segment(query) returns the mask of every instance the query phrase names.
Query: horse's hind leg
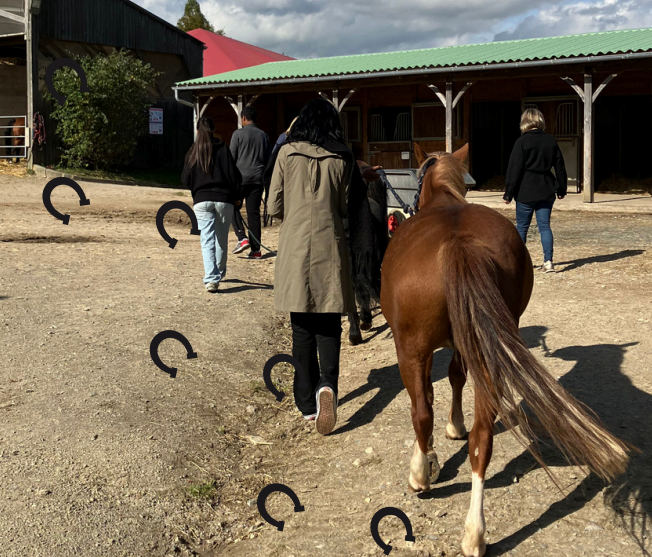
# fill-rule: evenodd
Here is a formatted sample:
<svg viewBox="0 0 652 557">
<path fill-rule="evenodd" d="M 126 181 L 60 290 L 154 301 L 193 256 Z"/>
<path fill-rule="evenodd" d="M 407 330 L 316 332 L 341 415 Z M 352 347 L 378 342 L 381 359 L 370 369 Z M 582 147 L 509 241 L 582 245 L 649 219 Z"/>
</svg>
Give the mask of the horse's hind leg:
<svg viewBox="0 0 652 557">
<path fill-rule="evenodd" d="M 372 322 L 371 301 L 368 295 L 365 293 L 360 296 L 359 303 L 360 311 L 359 315 L 360 317 L 360 321 L 359 325 L 361 330 L 365 331 L 369 331 L 372 326 Z"/>
<path fill-rule="evenodd" d="M 360 344 L 364 341 L 360 330 L 358 313 L 354 312 L 352 313 L 348 313 L 349 329 L 349 342 L 355 346 Z"/>
<path fill-rule="evenodd" d="M 416 441 L 413 456 L 410 463 L 409 487 L 413 491 L 428 491 L 432 482 L 436 481 L 440 470 L 432 436 L 434 419 L 432 404 L 433 399 L 432 386 L 430 375 L 432 363 L 432 352 L 427 356 L 416 355 L 413 350 L 407 349 L 406 351 L 398 350 L 399 367 L 403 381 L 410 396 L 412 404 L 412 421 L 416 436 Z"/>
<path fill-rule="evenodd" d="M 466 382 L 466 373 L 462 366 L 461 358 L 459 352 L 455 351 L 448 370 L 449 381 L 452 388 L 452 404 L 448 422 L 446 426 L 446 436 L 448 439 L 457 440 L 465 439 L 467 435 L 467 431 L 464 424 L 464 417 L 462 409 L 462 398 L 463 388 Z"/>
<path fill-rule="evenodd" d="M 486 529 L 483 508 L 485 474 L 491 458 L 493 445 L 494 423 L 496 412 L 492 409 L 476 394 L 475 405 L 475 420 L 474 425 L 469 435 L 469 454 L 472 467 L 472 487 L 471 502 L 465 525 L 465 533 L 462 543 L 462 551 L 465 557 L 482 557 L 486 550 L 486 544 L 484 540 L 484 535 Z"/>
</svg>

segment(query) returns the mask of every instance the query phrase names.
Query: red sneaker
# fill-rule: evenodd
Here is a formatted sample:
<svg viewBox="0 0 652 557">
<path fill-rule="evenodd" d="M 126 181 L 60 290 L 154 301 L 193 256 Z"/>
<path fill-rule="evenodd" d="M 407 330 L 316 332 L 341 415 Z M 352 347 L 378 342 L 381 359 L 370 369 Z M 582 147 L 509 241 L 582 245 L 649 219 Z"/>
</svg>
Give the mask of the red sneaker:
<svg viewBox="0 0 652 557">
<path fill-rule="evenodd" d="M 253 251 L 249 253 L 247 257 L 249 259 L 260 259 L 262 258 L 262 254 L 260 251 L 256 252 L 253 252 Z"/>
<path fill-rule="evenodd" d="M 240 241 L 239 241 L 236 246 L 232 253 L 234 254 L 238 254 L 243 252 L 248 248 L 249 248 L 250 244 L 248 239 L 244 239 Z"/>
</svg>

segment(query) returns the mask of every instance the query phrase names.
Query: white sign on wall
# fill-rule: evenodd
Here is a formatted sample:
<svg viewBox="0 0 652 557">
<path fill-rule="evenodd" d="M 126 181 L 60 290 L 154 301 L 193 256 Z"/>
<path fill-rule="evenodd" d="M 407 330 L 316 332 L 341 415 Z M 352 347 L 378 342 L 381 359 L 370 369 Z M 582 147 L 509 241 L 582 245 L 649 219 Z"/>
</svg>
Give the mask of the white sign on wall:
<svg viewBox="0 0 652 557">
<path fill-rule="evenodd" d="M 149 108 L 149 133 L 152 135 L 163 135 L 163 109 L 157 108 Z"/>
<path fill-rule="evenodd" d="M 402 160 L 409 160 L 410 158 L 410 153 L 409 151 L 407 152 L 403 152 L 401 153 L 402 157 Z"/>
</svg>

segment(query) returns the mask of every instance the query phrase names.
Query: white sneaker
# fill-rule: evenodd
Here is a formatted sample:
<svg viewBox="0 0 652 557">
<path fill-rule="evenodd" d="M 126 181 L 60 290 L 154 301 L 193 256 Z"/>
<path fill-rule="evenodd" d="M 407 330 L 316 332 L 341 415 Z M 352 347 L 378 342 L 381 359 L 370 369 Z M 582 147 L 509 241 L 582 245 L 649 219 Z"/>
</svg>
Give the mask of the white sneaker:
<svg viewBox="0 0 652 557">
<path fill-rule="evenodd" d="M 217 293 L 219 288 L 219 283 L 215 282 L 211 282 L 211 283 L 206 284 L 206 291 L 210 293 Z"/>
<path fill-rule="evenodd" d="M 321 387 L 317 394 L 317 405 L 316 428 L 318 432 L 323 435 L 326 435 L 333 431 L 337 420 L 337 398 L 331 388 L 327 387 Z"/>
<path fill-rule="evenodd" d="M 545 272 L 555 272 L 554 266 L 552 261 L 547 261 L 543 263 L 542 270 Z"/>
</svg>

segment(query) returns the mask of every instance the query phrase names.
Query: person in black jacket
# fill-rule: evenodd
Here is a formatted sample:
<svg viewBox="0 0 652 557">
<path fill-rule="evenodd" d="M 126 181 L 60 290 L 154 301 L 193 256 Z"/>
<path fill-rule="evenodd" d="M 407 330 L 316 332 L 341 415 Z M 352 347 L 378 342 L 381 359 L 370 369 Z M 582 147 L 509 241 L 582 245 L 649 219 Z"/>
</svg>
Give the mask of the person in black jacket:
<svg viewBox="0 0 652 557">
<path fill-rule="evenodd" d="M 257 116 L 255 108 L 247 105 L 242 112 L 242 127 L 233 133 L 230 145 L 231 152 L 243 177 L 243 191 L 246 202 L 247 215 L 249 232 L 249 239 L 246 235 L 244 222 L 238 208 L 235 212 L 233 222 L 233 227 L 238 239 L 238 243 L 232 253 L 238 254 L 250 248 L 249 259 L 258 259 L 262 257 L 260 242 L 261 236 L 261 221 L 260 208 L 264 189 L 263 176 L 271 151 L 268 135 L 255 124 Z"/>
<path fill-rule="evenodd" d="M 546 272 L 554 272 L 553 259 L 553 237 L 550 225 L 550 217 L 555 198 L 563 199 L 567 192 L 567 176 L 563 156 L 555 138 L 545 132 L 545 121 L 543 115 L 539 110 L 530 108 L 524 111 L 520 125 L 522 136 L 516 141 L 510 157 L 506 179 L 505 203 L 509 204 L 515 197 L 516 201 L 516 211 L 517 229 L 525 244 L 533 213 L 535 213 L 544 253 L 544 263 L 542 269 Z M 555 175 L 550 171 L 554 167 Z"/>
<path fill-rule="evenodd" d="M 182 176 L 183 186 L 192 191 L 194 209 L 198 222 L 205 273 L 204 282 L 207 291 L 213 293 L 218 292 L 219 282 L 225 277 L 228 250 L 228 234 L 235 208 L 241 204 L 241 190 L 242 178 L 228 146 L 222 141 L 213 137 L 214 123 L 210 118 L 201 118 L 198 123 L 197 139 L 187 154 Z"/>
</svg>

